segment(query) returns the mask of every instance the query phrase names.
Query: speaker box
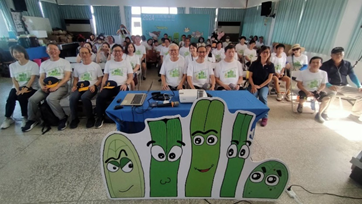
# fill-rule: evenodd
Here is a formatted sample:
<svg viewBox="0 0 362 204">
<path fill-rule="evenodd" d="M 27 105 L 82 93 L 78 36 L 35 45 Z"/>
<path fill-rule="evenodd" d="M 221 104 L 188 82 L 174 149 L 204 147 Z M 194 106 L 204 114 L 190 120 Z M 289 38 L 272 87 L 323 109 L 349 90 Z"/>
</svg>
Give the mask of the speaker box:
<svg viewBox="0 0 362 204">
<path fill-rule="evenodd" d="M 27 8 L 25 0 L 13 0 L 13 3 L 16 11 L 19 12 L 27 11 Z"/>
<path fill-rule="evenodd" d="M 261 16 L 269 16 L 271 14 L 272 8 L 272 2 L 270 1 L 268 2 L 263 2 L 261 6 Z"/>
</svg>

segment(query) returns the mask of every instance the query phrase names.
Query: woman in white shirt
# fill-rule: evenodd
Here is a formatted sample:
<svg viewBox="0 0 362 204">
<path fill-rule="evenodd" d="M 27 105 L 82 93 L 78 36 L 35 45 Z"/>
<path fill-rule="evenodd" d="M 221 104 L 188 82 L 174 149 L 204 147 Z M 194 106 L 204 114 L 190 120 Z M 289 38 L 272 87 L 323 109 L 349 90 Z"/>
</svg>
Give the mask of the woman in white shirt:
<svg viewBox="0 0 362 204">
<path fill-rule="evenodd" d="M 205 41 L 203 37 L 199 37 L 197 45 L 197 47 L 204 46 L 206 46 Z"/>
<path fill-rule="evenodd" d="M 186 72 L 189 64 L 190 63 L 198 59 L 197 47 L 196 43 L 191 43 L 189 47 L 190 54 L 185 57 L 185 66 Z"/>
<path fill-rule="evenodd" d="M 5 129 L 15 122 L 11 117 L 14 111 L 16 105 L 16 101 L 19 101 L 23 118 L 22 127 L 24 126 L 27 120 L 28 112 L 28 100 L 36 91 L 39 87 L 36 79 L 39 75 L 39 67 L 36 63 L 29 60 L 28 54 L 24 48 L 20 45 L 16 45 L 10 48 L 10 53 L 17 61 L 9 65 L 10 70 L 10 74 L 13 83 L 13 87 L 10 91 L 6 104 L 5 111 L 5 119 L 1 126 L 1 129 Z"/>
<path fill-rule="evenodd" d="M 223 45 L 221 41 L 219 41 L 218 43 L 217 41 L 216 49 L 215 49 L 211 52 L 214 54 L 216 61 L 217 62 L 218 62 L 224 59 L 225 57 L 225 52 L 223 48 Z"/>
<path fill-rule="evenodd" d="M 92 44 L 89 42 L 87 42 L 82 46 L 89 49 L 92 51 L 92 50 L 93 48 Z M 95 54 L 92 52 L 91 53 L 91 58 L 94 63 L 96 60 L 96 54 Z M 78 54 L 76 60 L 77 63 L 81 63 L 81 59 L 80 54 Z"/>
<path fill-rule="evenodd" d="M 215 57 L 211 50 L 212 50 L 211 45 L 207 45 L 206 48 L 207 53 L 206 57 L 207 55 L 207 60 L 212 63 L 215 63 L 216 61 Z"/>
<path fill-rule="evenodd" d="M 103 63 L 107 62 L 108 58 L 111 56 L 110 51 L 111 53 L 110 45 L 106 42 L 104 42 L 100 48 L 101 49 L 98 49 L 96 60 L 96 63 Z"/>
<path fill-rule="evenodd" d="M 290 50 L 288 52 L 289 55 L 287 59 L 287 63 L 286 67 L 288 72 L 287 71 L 287 76 L 291 77 L 290 76 L 290 71 L 291 69 L 293 73 L 292 75 L 292 79 L 297 78 L 298 72 L 301 71 L 306 70 L 308 67 L 308 58 L 306 55 L 302 54 L 305 50 L 305 48 L 300 46 L 300 44 L 294 44 Z"/>
<path fill-rule="evenodd" d="M 248 48 L 244 50 L 244 55 L 246 63 L 246 66 L 250 67 L 251 63 L 255 61 L 257 58 L 257 54 L 255 49 L 254 49 L 256 44 L 255 41 L 250 41 L 249 44 Z"/>
<path fill-rule="evenodd" d="M 139 73 L 140 67 L 140 63 L 139 58 L 138 56 L 134 54 L 136 50 L 136 49 L 133 43 L 129 43 L 131 44 L 127 44 L 125 51 L 125 54 L 127 55 L 123 55 L 123 59 L 124 58 L 130 62 L 133 72 L 133 80 L 131 83 L 131 90 L 135 90 L 135 86 L 136 86 L 138 82 L 137 79 L 137 73 Z"/>
</svg>

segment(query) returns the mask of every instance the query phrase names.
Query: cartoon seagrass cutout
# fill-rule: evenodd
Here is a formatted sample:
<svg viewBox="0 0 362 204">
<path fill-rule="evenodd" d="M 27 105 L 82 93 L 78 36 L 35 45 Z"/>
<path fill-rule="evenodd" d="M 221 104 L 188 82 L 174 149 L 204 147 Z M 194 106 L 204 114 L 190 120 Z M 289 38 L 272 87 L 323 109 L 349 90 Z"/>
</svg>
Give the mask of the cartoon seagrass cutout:
<svg viewBox="0 0 362 204">
<path fill-rule="evenodd" d="M 140 197 L 144 197 L 145 193 L 144 176 L 142 166 L 140 161 L 139 156 L 135 148 L 128 138 L 120 134 L 115 133 L 107 137 L 104 143 L 102 161 L 103 170 L 108 191 L 111 198 L 125 198 Z"/>
<path fill-rule="evenodd" d="M 231 143 L 227 150 L 226 155 L 228 159 L 228 162 L 223 181 L 220 193 L 220 197 L 235 197 L 235 193 L 237 186 L 245 161 L 250 155 L 250 148 L 251 142 L 246 139 L 248 139 L 249 131 L 251 127 L 253 119 L 253 115 L 246 114 L 242 113 L 238 113 L 235 119 L 233 127 L 232 138 Z"/>
<path fill-rule="evenodd" d="M 259 165 L 252 171 L 247 180 L 244 187 L 243 198 L 257 198 L 274 199 L 278 199 L 281 194 L 284 190 L 286 186 L 288 179 L 288 170 L 284 164 L 278 161 L 272 160 L 263 163 Z"/>
<path fill-rule="evenodd" d="M 186 145 L 182 141 L 182 128 L 181 123 L 179 118 L 175 118 L 173 119 L 165 119 L 158 121 L 152 121 L 148 122 L 152 140 L 147 143 L 147 146 L 151 146 L 150 183 L 150 197 L 177 197 L 177 183 L 179 166 L 180 162 L 180 158 L 182 154 L 182 146 Z"/>
<path fill-rule="evenodd" d="M 210 100 L 206 99 L 204 100 L 200 100 L 195 104 L 190 121 L 190 133 L 192 146 L 191 159 L 191 163 L 185 186 L 185 197 L 211 197 L 213 182 L 218 164 L 220 153 L 220 140 L 225 108 L 224 103 L 219 100 Z"/>
</svg>

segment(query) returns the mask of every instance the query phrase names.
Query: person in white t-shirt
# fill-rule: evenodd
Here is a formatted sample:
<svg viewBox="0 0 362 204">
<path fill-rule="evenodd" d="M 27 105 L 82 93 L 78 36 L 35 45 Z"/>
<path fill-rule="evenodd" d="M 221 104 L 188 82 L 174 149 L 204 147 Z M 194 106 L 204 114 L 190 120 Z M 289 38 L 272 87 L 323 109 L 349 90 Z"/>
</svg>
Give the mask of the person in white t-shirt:
<svg viewBox="0 0 362 204">
<path fill-rule="evenodd" d="M 226 35 L 225 42 L 223 42 L 223 48 L 227 48 L 225 47 L 227 46 L 231 43 L 230 38 L 231 37 L 227 36 Z"/>
<path fill-rule="evenodd" d="M 130 36 L 130 32 L 127 30 L 126 25 L 125 27 L 122 23 L 120 26 L 120 30 L 119 28 L 116 33 L 117 33 L 118 36 L 119 34 L 120 44 L 124 44 L 122 43 L 126 40 L 124 39 Z"/>
<path fill-rule="evenodd" d="M 79 51 L 82 58 L 82 63 L 77 64 L 74 69 L 73 76 L 73 85 L 69 99 L 69 105 L 71 112 L 71 119 L 70 128 L 72 129 L 77 128 L 80 121 L 78 117 L 78 101 L 81 100 L 83 105 L 83 108 L 87 118 L 86 128 L 90 128 L 94 126 L 95 120 L 93 114 L 92 108 L 92 104 L 91 99 L 96 95 L 98 91 L 98 87 L 101 82 L 103 74 L 100 65 L 91 61 L 91 51 L 87 48 L 83 48 Z M 88 87 L 86 91 L 81 89 L 85 87 Z M 85 84 L 89 82 L 88 86 Z"/>
<path fill-rule="evenodd" d="M 135 39 L 135 50 L 136 48 L 135 54 L 139 57 L 141 65 L 142 71 L 143 80 L 146 80 L 147 75 L 146 58 L 146 49 L 141 43 L 141 38 L 138 34 L 134 39 Z"/>
<path fill-rule="evenodd" d="M 27 52 L 23 47 L 19 45 L 15 45 L 10 48 L 10 52 L 14 59 L 18 60 L 9 66 L 10 70 L 10 75 L 12 79 L 13 86 L 9 93 L 6 103 L 5 110 L 5 119 L 1 125 L 1 129 L 5 129 L 15 122 L 11 117 L 13 114 L 16 105 L 16 101 L 19 101 L 22 117 L 23 115 L 22 123 L 22 127 L 24 127 L 27 121 L 28 115 L 28 100 L 36 91 L 39 88 L 36 80 L 39 75 L 39 66 L 34 62 L 29 60 L 29 56 Z"/>
<path fill-rule="evenodd" d="M 84 43 L 83 47 L 85 47 L 92 50 L 93 48 L 92 44 L 89 42 L 85 42 L 87 43 Z M 91 58 L 93 62 L 96 62 L 96 53 L 95 55 L 92 51 L 91 54 Z M 78 54 L 76 60 L 77 63 L 81 63 L 81 58 L 80 54 Z"/>
<path fill-rule="evenodd" d="M 109 35 L 110 36 L 107 36 L 106 40 L 107 42 L 110 46 L 110 48 L 114 47 L 112 46 L 115 45 L 115 40 L 113 36 Z"/>
<path fill-rule="evenodd" d="M 246 38 L 245 36 L 241 36 L 239 39 L 240 44 L 239 42 L 235 47 L 236 51 L 239 61 L 243 63 L 244 62 L 243 58 L 244 60 L 244 51 L 248 48 L 246 44 L 245 45 Z"/>
<path fill-rule="evenodd" d="M 216 65 L 216 60 L 214 54 L 212 53 L 212 49 L 211 45 L 206 45 L 206 49 L 207 53 L 206 56 L 208 62 L 209 60 L 209 62 L 214 64 L 212 65 Z M 214 66 L 213 70 L 215 68 Z"/>
<path fill-rule="evenodd" d="M 185 45 L 186 35 L 182 35 L 181 39 L 182 39 L 179 43 L 179 47 L 181 48 Z"/>
<path fill-rule="evenodd" d="M 263 46 L 264 46 L 264 40 L 263 36 L 261 36 L 257 39 L 260 39 L 256 41 L 256 48 L 259 49 Z"/>
<path fill-rule="evenodd" d="M 325 71 L 319 69 L 322 65 L 322 57 L 312 57 L 309 63 L 309 69 L 300 72 L 297 77 L 297 85 L 300 90 L 299 93 L 299 97 L 300 97 L 298 106 L 297 111 L 302 114 L 303 110 L 303 104 L 308 97 L 313 97 L 317 101 L 321 102 L 318 113 L 316 114 L 315 119 L 317 122 L 322 123 L 326 121 L 322 116 L 322 114 L 326 108 L 329 102 L 330 98 L 324 90 L 328 81 L 328 77 Z"/>
<path fill-rule="evenodd" d="M 197 48 L 197 44 L 195 43 L 191 43 L 189 47 L 190 54 L 185 57 L 185 69 L 187 72 L 188 66 L 191 62 L 192 62 L 197 60 L 198 58 Z"/>
<path fill-rule="evenodd" d="M 301 53 L 303 53 L 305 49 L 298 44 L 294 44 L 290 50 L 288 52 L 289 55 L 287 59 L 287 63 L 286 67 L 288 70 L 288 71 L 292 70 L 292 77 L 294 80 L 294 76 L 296 79 L 299 72 L 299 71 L 306 70 L 308 67 L 308 57 L 305 55 Z M 290 78 L 290 72 L 289 72 L 287 74 Z"/>
<path fill-rule="evenodd" d="M 106 42 L 102 43 L 102 46 L 98 49 L 96 59 L 96 63 L 106 63 L 109 58 L 111 54 L 111 49 L 110 45 Z"/>
<path fill-rule="evenodd" d="M 278 44 L 276 47 L 276 54 L 271 56 L 271 61 L 274 65 L 275 69 L 274 77 L 273 75 L 274 86 L 277 93 L 277 97 L 276 100 L 280 102 L 283 98 L 283 96 L 280 91 L 280 87 L 279 82 L 280 80 L 285 81 L 286 85 L 286 89 L 287 91 L 285 94 L 285 98 L 287 101 L 291 101 L 290 88 L 291 81 L 290 77 L 286 76 L 285 73 L 286 59 L 283 55 L 285 46 L 282 44 Z"/>
<path fill-rule="evenodd" d="M 188 83 L 192 90 L 193 89 L 205 89 L 214 90 L 215 88 L 215 82 L 214 71 L 213 71 L 211 63 L 206 60 L 205 61 L 206 52 L 206 48 L 203 46 L 201 46 L 197 48 L 198 55 L 198 59 L 189 63 L 187 71 L 187 79 Z"/>
<path fill-rule="evenodd" d="M 243 79 L 242 68 L 242 64 L 238 61 L 234 59 L 234 55 L 236 55 L 234 46 L 232 45 L 228 45 L 225 49 L 225 59 L 216 64 L 215 74 L 216 82 L 218 86 L 217 90 L 240 90 L 242 85 Z"/>
<path fill-rule="evenodd" d="M 164 42 L 165 46 L 161 48 L 160 57 L 161 55 L 161 59 L 162 63 L 168 56 L 169 58 L 168 54 L 169 56 L 169 49 L 170 41 L 167 37 L 165 40 L 164 38 Z"/>
<path fill-rule="evenodd" d="M 107 101 L 111 101 L 113 97 L 117 96 L 120 91 L 128 91 L 130 85 L 133 80 L 133 70 L 131 64 L 128 60 L 121 58 L 124 57 L 122 48 L 120 45 L 116 45 L 113 49 L 114 60 L 108 61 L 105 66 L 104 75 L 101 86 L 101 90 L 98 96 L 97 95 L 96 106 L 97 119 L 94 127 L 98 128 L 102 127 L 104 119 L 105 111 L 107 107 Z M 115 83 L 113 88 L 111 83 Z"/>
<path fill-rule="evenodd" d="M 179 54 L 185 58 L 189 55 L 190 55 L 189 44 L 190 46 L 190 39 L 186 38 L 184 41 L 183 45 L 184 46 L 180 47 Z"/>
<path fill-rule="evenodd" d="M 254 62 L 257 58 L 257 53 L 255 49 L 254 50 L 256 43 L 255 45 L 255 41 L 250 41 L 249 44 L 248 48 L 244 50 L 244 55 L 246 63 L 246 66 L 250 67 L 252 62 Z"/>
<path fill-rule="evenodd" d="M 135 90 L 135 87 L 138 83 L 137 78 L 137 74 L 139 74 L 140 68 L 140 64 L 138 56 L 137 56 L 133 53 L 135 52 L 135 48 L 134 44 L 131 43 L 126 46 L 125 53 L 127 55 L 123 55 L 123 59 L 124 58 L 129 61 L 133 70 L 134 80 L 132 80 L 131 85 L 131 90 Z"/>
<path fill-rule="evenodd" d="M 212 52 L 214 55 L 217 63 L 218 62 L 219 62 L 225 58 L 225 52 L 223 48 L 223 45 L 221 41 L 218 41 L 216 47 L 217 45 L 216 50 L 215 48 Z"/>
<path fill-rule="evenodd" d="M 163 63 L 160 71 L 162 83 L 162 89 L 165 90 L 179 90 L 183 89 L 183 85 L 185 81 L 186 77 L 185 62 L 183 57 L 179 55 L 179 47 L 175 44 L 171 44 L 169 47 L 169 53 L 170 57 L 166 59 Z"/>
<path fill-rule="evenodd" d="M 40 89 L 29 98 L 28 105 L 28 120 L 22 130 L 24 132 L 30 131 L 31 129 L 39 123 L 38 113 L 39 111 L 39 102 L 45 99 L 53 113 L 59 120 L 58 130 L 60 131 L 65 129 L 67 125 L 67 117 L 64 112 L 60 104 L 60 100 L 68 93 L 68 82 L 72 71 L 70 63 L 66 60 L 59 57 L 60 51 L 58 46 L 54 44 L 48 44 L 46 51 L 50 58 L 50 59 L 43 62 L 40 67 L 40 74 L 39 81 Z M 50 85 L 53 87 L 49 88 L 48 87 L 49 84 L 44 84 L 44 79 L 49 78 L 47 77 L 52 77 L 56 78 L 57 82 Z"/>
</svg>

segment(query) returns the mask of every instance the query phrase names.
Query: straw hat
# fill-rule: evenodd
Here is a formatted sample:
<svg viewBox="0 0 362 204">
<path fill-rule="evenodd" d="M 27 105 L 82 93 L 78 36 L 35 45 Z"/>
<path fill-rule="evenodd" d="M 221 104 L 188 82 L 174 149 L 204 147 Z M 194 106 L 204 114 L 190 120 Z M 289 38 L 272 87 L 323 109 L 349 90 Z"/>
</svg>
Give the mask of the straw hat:
<svg viewBox="0 0 362 204">
<path fill-rule="evenodd" d="M 289 49 L 288 53 L 290 56 L 293 52 L 293 49 L 298 49 L 298 47 L 301 51 L 302 54 L 305 50 L 305 48 L 300 46 L 300 44 L 294 44 L 290 50 Z"/>
</svg>

